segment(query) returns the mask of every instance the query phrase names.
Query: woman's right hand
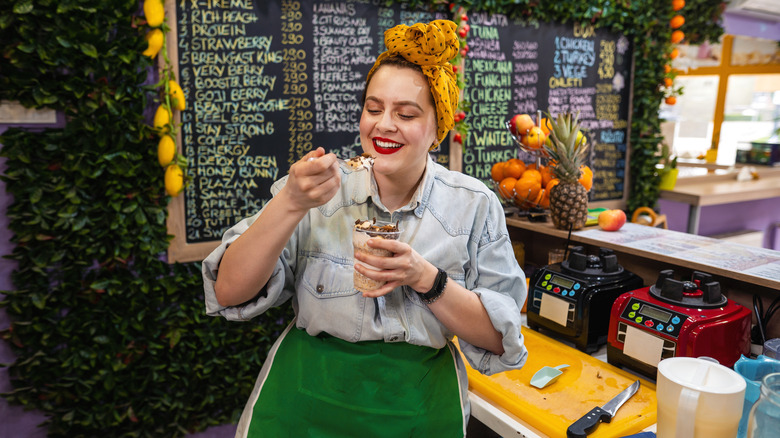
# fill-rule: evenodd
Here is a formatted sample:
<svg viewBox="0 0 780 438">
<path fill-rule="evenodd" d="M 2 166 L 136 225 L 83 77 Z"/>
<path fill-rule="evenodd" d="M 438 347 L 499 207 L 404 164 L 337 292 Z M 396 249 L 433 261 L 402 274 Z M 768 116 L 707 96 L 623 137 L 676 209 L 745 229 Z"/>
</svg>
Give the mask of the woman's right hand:
<svg viewBox="0 0 780 438">
<path fill-rule="evenodd" d="M 330 200 L 337 192 L 340 186 L 341 180 L 339 167 L 336 156 L 332 153 L 326 154 L 324 148 L 320 147 L 305 155 L 302 159 L 292 165 L 289 171 L 288 181 L 282 191 L 297 210 L 306 211 L 324 204 Z"/>
</svg>

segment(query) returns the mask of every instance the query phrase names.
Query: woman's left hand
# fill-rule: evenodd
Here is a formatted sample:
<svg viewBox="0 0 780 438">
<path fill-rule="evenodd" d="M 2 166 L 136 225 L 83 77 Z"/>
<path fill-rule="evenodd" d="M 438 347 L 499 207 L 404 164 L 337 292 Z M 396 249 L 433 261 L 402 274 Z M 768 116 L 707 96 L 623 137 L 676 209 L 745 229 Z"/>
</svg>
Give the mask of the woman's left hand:
<svg viewBox="0 0 780 438">
<path fill-rule="evenodd" d="M 394 255 L 387 257 L 367 254 L 359 251 L 354 254 L 355 259 L 379 269 L 379 271 L 367 268 L 359 264 L 354 265 L 356 270 L 367 277 L 379 281 L 386 281 L 386 284 L 374 290 L 363 293 L 364 297 L 377 297 L 385 295 L 397 287 L 407 285 L 416 290 L 427 291 L 431 288 L 438 270 L 407 244 L 401 241 L 373 238 L 368 240 L 368 246 L 390 251 Z"/>
</svg>

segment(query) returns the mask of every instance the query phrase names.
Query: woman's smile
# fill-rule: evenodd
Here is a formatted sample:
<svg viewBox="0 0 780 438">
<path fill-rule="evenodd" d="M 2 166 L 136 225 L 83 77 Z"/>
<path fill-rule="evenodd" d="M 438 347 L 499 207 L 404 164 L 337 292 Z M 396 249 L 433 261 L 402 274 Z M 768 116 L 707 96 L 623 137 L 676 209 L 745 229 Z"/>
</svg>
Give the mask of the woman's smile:
<svg viewBox="0 0 780 438">
<path fill-rule="evenodd" d="M 373 142 L 375 151 L 379 154 L 386 155 L 392 154 L 399 151 L 403 146 L 403 144 L 397 143 L 391 140 L 386 139 L 378 137 L 374 137 Z"/>
</svg>

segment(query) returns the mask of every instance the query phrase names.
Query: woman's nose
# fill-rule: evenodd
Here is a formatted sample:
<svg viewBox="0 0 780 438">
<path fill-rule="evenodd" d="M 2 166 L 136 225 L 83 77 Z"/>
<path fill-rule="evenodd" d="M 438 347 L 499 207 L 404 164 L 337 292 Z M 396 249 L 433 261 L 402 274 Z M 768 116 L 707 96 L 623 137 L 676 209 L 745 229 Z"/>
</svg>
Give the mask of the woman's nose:
<svg viewBox="0 0 780 438">
<path fill-rule="evenodd" d="M 394 131 L 396 127 L 395 123 L 392 116 L 392 112 L 386 111 L 382 113 L 376 127 L 382 131 Z"/>
</svg>

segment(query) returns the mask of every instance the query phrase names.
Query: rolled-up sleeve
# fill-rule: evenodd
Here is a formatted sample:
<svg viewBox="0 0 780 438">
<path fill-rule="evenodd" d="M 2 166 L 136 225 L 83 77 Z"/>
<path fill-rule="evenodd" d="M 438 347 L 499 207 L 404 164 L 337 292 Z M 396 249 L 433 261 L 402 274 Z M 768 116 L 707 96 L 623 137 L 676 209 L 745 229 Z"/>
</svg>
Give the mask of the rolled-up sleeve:
<svg viewBox="0 0 780 438">
<path fill-rule="evenodd" d="M 281 305 L 293 295 L 294 274 L 290 261 L 295 259 L 291 255 L 291 247 L 295 245 L 295 235 L 290 240 L 277 261 L 270 279 L 254 298 L 240 305 L 225 307 L 220 305 L 216 298 L 215 285 L 219 270 L 219 265 L 225 252 L 231 243 L 247 230 L 262 212 L 262 211 L 249 218 L 244 219 L 224 233 L 221 244 L 211 252 L 202 262 L 202 274 L 204 286 L 206 314 L 210 316 L 222 316 L 228 320 L 245 321 L 257 316 L 271 308 Z M 278 190 L 271 190 L 275 193 L 279 191 Z"/>
<path fill-rule="evenodd" d="M 459 339 L 460 348 L 472 368 L 483 374 L 489 375 L 513 369 L 519 369 L 525 364 L 528 354 L 521 331 L 521 309 L 527 295 L 525 275 L 515 259 L 502 210 L 500 214 L 491 209 L 477 255 L 477 274 L 474 280 L 476 284 L 471 288 L 479 297 L 495 329 L 502 334 L 503 354 L 497 355 L 489 351 L 469 344 Z"/>
</svg>

